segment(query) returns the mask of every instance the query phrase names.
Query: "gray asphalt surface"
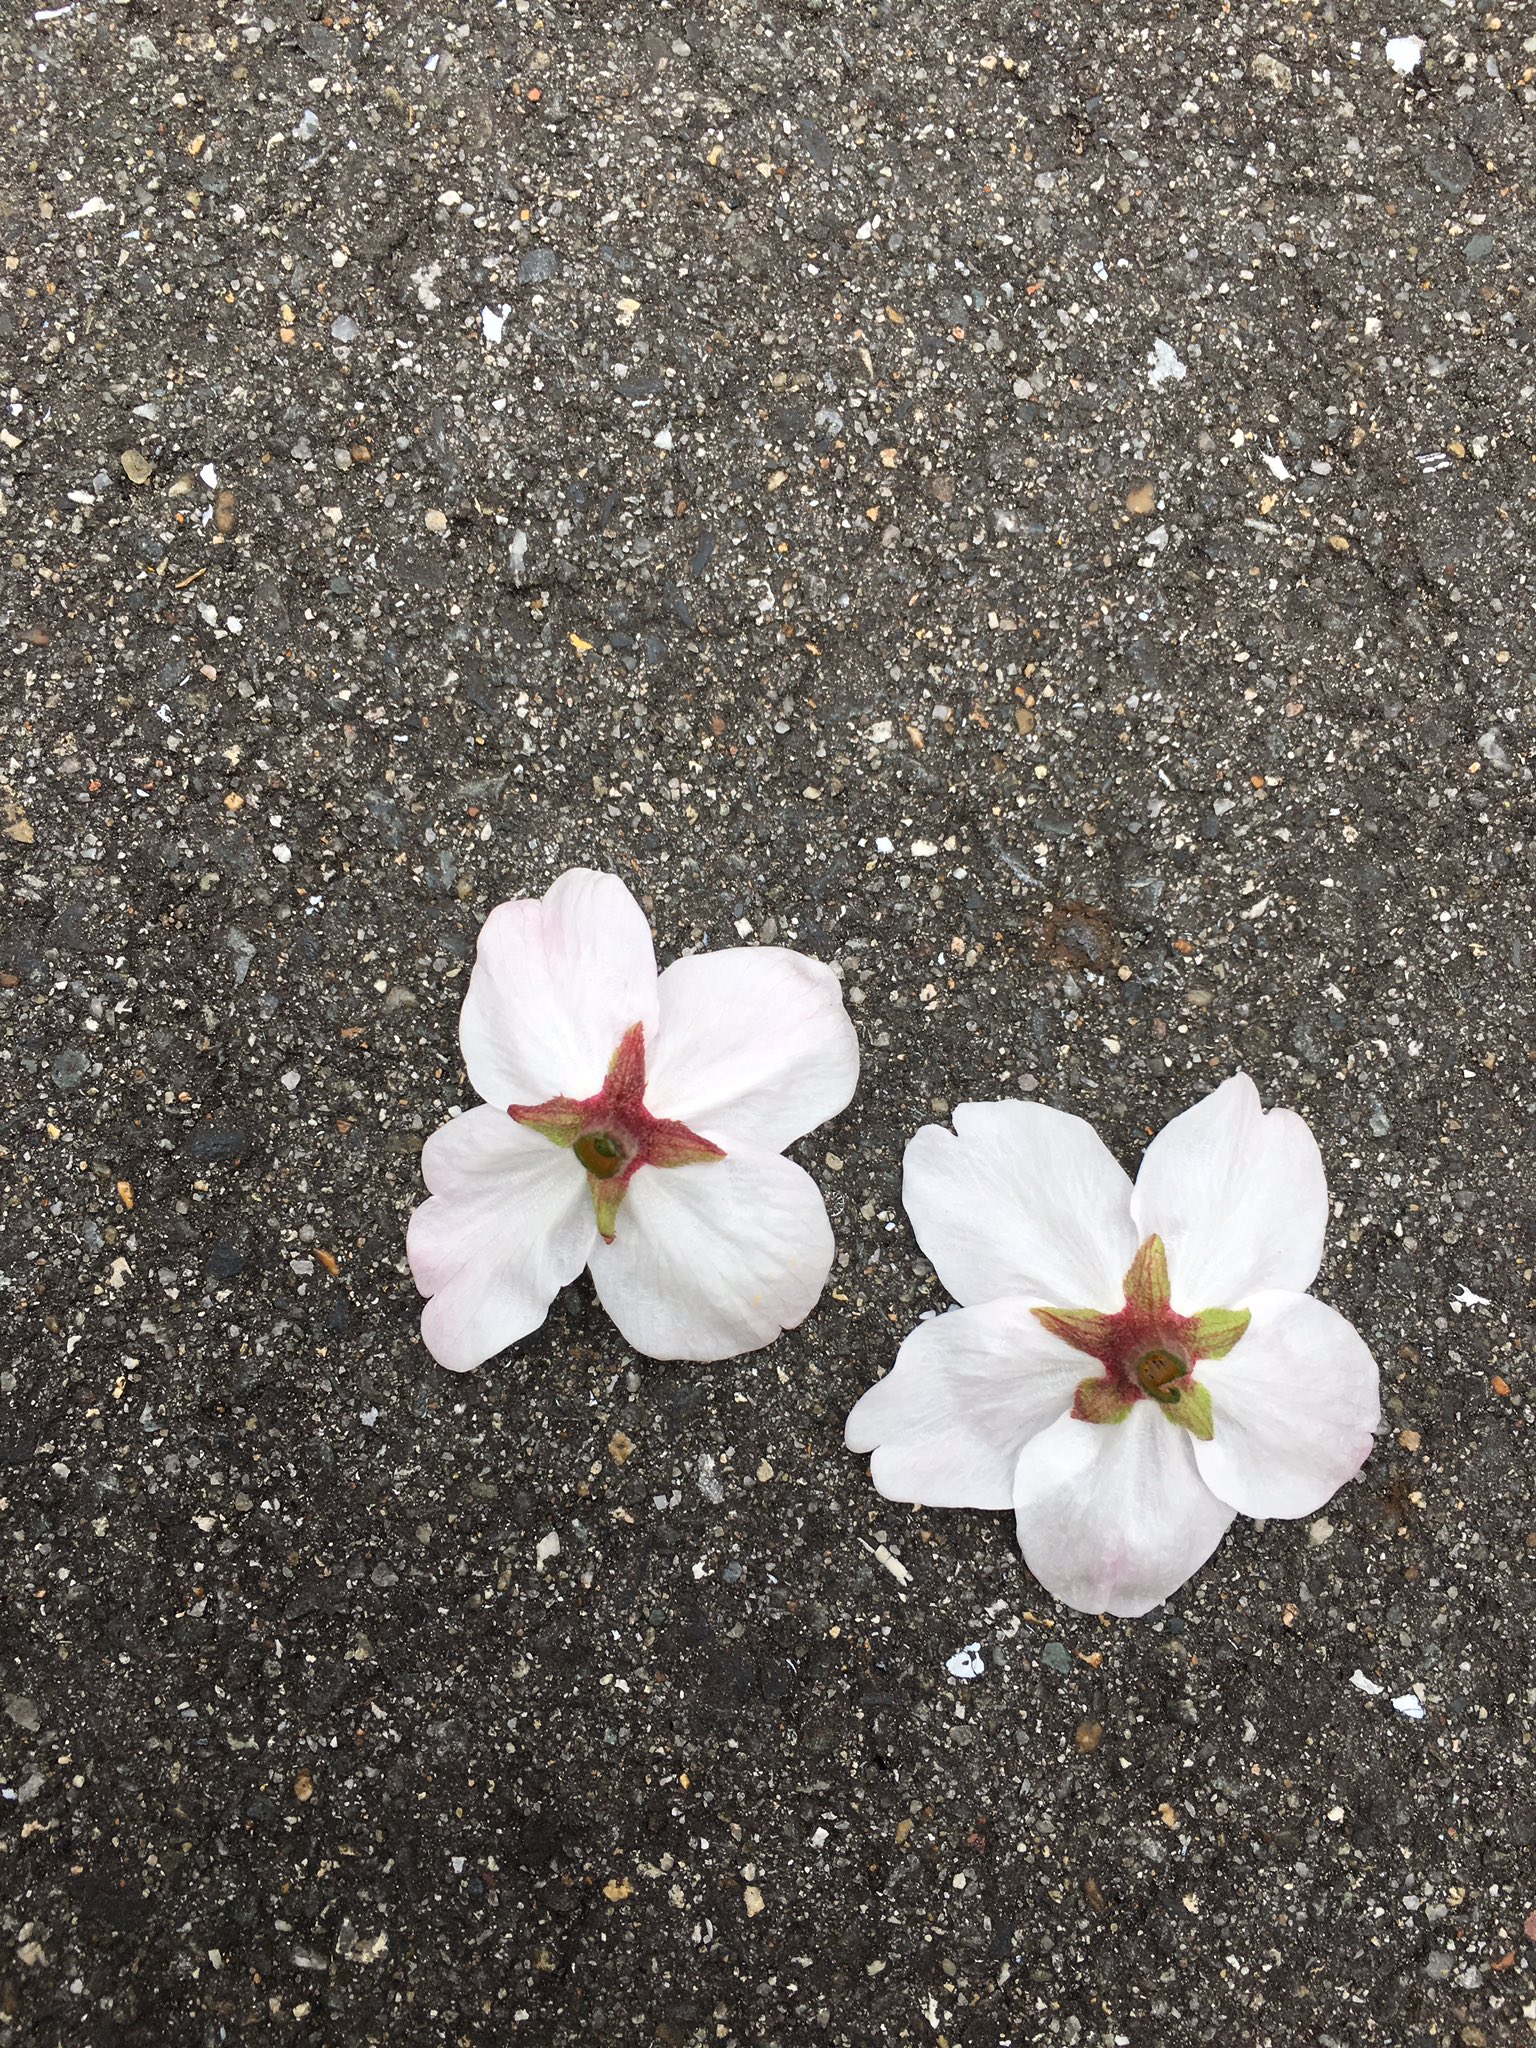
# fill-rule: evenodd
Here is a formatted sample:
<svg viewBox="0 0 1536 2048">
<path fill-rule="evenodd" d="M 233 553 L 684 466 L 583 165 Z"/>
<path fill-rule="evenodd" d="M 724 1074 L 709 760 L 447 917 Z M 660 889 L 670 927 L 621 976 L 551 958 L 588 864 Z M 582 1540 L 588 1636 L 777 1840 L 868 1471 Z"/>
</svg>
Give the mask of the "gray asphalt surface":
<svg viewBox="0 0 1536 2048">
<path fill-rule="evenodd" d="M 259 2043 L 1057 2044 L 1501 2044 L 1529 2039 L 1536 2007 L 1532 1610 L 1532 978 L 1533 22 L 1517 7 L 737 4 L 74 4 L 6 9 L 0 508 L 8 567 L 0 838 L 4 883 L 0 2039 L 104 2048 Z M 1056 1607 L 1023 1570 L 1008 1518 L 884 1504 L 840 1441 L 845 1413 L 939 1291 L 898 1205 L 904 1140 L 956 1101 L 1018 1091 L 1089 1114 L 1131 1166 L 1150 1132 L 1240 1065 L 1319 1133 L 1336 1210 L 1321 1292 L 1364 1330 L 1384 1368 L 1385 1429 L 1367 1470 L 1313 1524 L 1239 1524 L 1199 1578 L 1147 1621 L 1109 1625 Z M 454 1030 L 480 918 L 574 863 L 612 867 L 647 903 L 662 949 L 791 942 L 841 967 L 865 1057 L 856 1104 L 797 1150 L 825 1189 L 841 1252 L 823 1309 L 766 1353 L 708 1370 L 638 1361 L 578 1285 L 519 1351 L 454 1381 L 421 1350 L 402 1243 L 423 1136 L 467 1096 Z M 1384 31 L 1428 40 L 1406 82 L 1384 60 Z"/>
</svg>

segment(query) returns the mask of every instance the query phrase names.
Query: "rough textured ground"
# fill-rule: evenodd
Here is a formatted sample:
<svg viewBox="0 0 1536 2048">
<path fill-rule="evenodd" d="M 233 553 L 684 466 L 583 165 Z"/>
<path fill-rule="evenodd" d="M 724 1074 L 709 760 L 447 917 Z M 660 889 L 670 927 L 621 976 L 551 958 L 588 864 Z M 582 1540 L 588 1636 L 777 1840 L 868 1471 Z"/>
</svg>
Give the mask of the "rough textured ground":
<svg viewBox="0 0 1536 2048">
<path fill-rule="evenodd" d="M 1536 2017 L 1532 1426 L 1532 283 L 1536 48 L 1519 7 L 926 3 L 314 5 L 81 1 L 6 9 L 3 505 L 8 582 L 3 754 L 4 1278 L 0 2037 L 101 2048 L 226 2043 L 1107 2044 L 1504 2044 Z M 842 1417 L 937 1290 L 898 1208 L 902 1143 L 955 1100 L 1019 1090 L 1090 1114 L 1121 1154 L 1239 1065 L 1319 1131 L 1336 1209 L 1322 1291 L 1368 1333 L 1385 1370 L 1385 1429 L 1367 1471 L 1313 1524 L 1242 1524 L 1166 1611 L 1114 1626 L 1057 1608 L 1023 1570 L 1007 1518 L 883 1504 L 841 1445 Z M 479 919 L 574 861 L 614 867 L 647 901 L 662 950 L 786 939 L 841 967 L 865 1052 L 857 1105 L 799 1149 L 827 1192 L 841 1255 L 823 1310 L 767 1353 L 707 1371 L 637 1361 L 578 1286 L 534 1341 L 460 1382 L 423 1354 L 402 1246 L 422 1136 L 467 1097 L 454 1030 Z M 1429 51 L 1407 83 L 1383 59 L 1382 32 L 1417 28 Z M 976 1640 L 985 1673 L 962 1683 L 945 1659 Z"/>
</svg>

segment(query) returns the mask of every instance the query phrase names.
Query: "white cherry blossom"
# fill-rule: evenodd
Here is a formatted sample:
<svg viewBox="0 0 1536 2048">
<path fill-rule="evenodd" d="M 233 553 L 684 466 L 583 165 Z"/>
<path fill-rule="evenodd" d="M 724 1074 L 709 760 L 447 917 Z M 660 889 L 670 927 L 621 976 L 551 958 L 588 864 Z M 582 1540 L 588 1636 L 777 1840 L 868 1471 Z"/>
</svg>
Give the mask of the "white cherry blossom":
<svg viewBox="0 0 1536 2048">
<path fill-rule="evenodd" d="M 421 1333 L 434 1358 L 451 1370 L 469 1370 L 540 1326 L 557 1291 L 589 1266 L 600 1301 L 634 1349 L 656 1357 L 712 1361 L 763 1346 L 807 1315 L 823 1290 L 834 1251 L 831 1229 L 818 1187 L 781 1149 L 847 1105 L 858 1078 L 858 1047 L 830 967 L 785 948 L 739 948 L 681 958 L 658 977 L 646 915 L 616 876 L 573 868 L 540 897 L 501 904 L 486 920 L 461 1016 L 459 1036 L 470 1083 L 484 1100 L 429 1137 L 421 1161 L 431 1198 L 414 1212 L 408 1234 L 409 1262 L 425 1303 Z"/>
<path fill-rule="evenodd" d="M 1264 1113 L 1253 1081 L 1239 1074 L 1166 1126 L 1147 1148 L 1134 1186 L 1088 1123 L 1043 1105 L 1012 1101 L 957 1106 L 953 1133 L 932 1125 L 917 1132 L 906 1151 L 903 1198 L 919 1244 L 960 1306 L 917 1326 L 901 1347 L 892 1371 L 858 1401 L 846 1424 L 849 1449 L 872 1453 L 872 1481 L 885 1496 L 934 1506 L 1012 1509 L 1025 1562 L 1053 1595 L 1077 1609 L 1134 1616 L 1165 1600 L 1209 1558 L 1233 1518 L 1313 1515 L 1365 1462 L 1380 1415 L 1378 1370 L 1365 1342 L 1339 1313 L 1307 1293 L 1321 1262 L 1328 1208 L 1322 1159 L 1305 1121 L 1283 1108 Z"/>
</svg>

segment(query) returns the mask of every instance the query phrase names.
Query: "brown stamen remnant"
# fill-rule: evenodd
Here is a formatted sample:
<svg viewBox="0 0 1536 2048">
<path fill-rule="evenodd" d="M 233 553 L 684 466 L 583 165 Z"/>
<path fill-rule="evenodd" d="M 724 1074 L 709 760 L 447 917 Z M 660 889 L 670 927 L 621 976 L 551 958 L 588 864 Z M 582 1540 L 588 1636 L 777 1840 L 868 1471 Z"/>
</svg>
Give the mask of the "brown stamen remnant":
<svg viewBox="0 0 1536 2048">
<path fill-rule="evenodd" d="M 1163 1349 L 1156 1349 L 1145 1354 L 1135 1365 L 1136 1377 L 1143 1391 L 1151 1398 L 1165 1405 L 1173 1405 L 1179 1398 L 1179 1382 L 1188 1376 L 1189 1362 Z"/>
<path fill-rule="evenodd" d="M 606 1132 L 584 1134 L 576 1140 L 573 1149 L 576 1157 L 589 1174 L 605 1181 L 619 1172 L 626 1162 L 626 1154 L 621 1140 Z"/>
<path fill-rule="evenodd" d="M 507 1114 L 515 1121 L 536 1131 L 561 1148 L 570 1149 L 587 1174 L 598 1227 L 606 1242 L 613 1242 L 618 1212 L 633 1178 L 642 1166 L 675 1167 L 724 1159 L 724 1150 L 675 1120 L 654 1117 L 644 1104 L 646 1069 L 643 1025 L 637 1023 L 626 1032 L 613 1056 L 602 1090 L 589 1098 L 555 1097 L 537 1105 L 511 1105 Z"/>
<path fill-rule="evenodd" d="M 1067 1344 L 1099 1361 L 1103 1376 L 1079 1383 L 1071 1413 L 1080 1420 L 1103 1424 L 1123 1421 L 1137 1401 L 1150 1398 L 1169 1420 L 1208 1441 L 1214 1430 L 1209 1390 L 1195 1380 L 1195 1367 L 1203 1360 L 1225 1357 L 1247 1332 L 1249 1311 L 1219 1308 L 1184 1317 L 1172 1308 L 1166 1254 L 1161 1238 L 1153 1234 L 1140 1246 L 1123 1282 L 1125 1305 L 1114 1314 L 1084 1309 L 1035 1308 L 1032 1312 L 1044 1327 Z"/>
</svg>

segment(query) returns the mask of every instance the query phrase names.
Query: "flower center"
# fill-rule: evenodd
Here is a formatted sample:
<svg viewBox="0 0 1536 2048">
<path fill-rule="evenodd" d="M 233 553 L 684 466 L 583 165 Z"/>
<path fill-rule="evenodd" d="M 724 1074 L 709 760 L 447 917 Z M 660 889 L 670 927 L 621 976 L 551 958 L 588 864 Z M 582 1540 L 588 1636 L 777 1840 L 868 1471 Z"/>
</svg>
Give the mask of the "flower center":
<svg viewBox="0 0 1536 2048">
<path fill-rule="evenodd" d="M 577 1159 L 592 1177 L 606 1181 L 618 1173 L 626 1162 L 626 1151 L 621 1139 L 606 1131 L 585 1133 L 577 1139 L 572 1148 Z"/>
<path fill-rule="evenodd" d="M 598 1229 L 606 1242 L 613 1242 L 618 1212 L 635 1174 L 645 1165 L 668 1168 L 707 1163 L 726 1157 L 722 1149 L 675 1120 L 655 1117 L 644 1105 L 646 1069 L 643 1025 L 637 1023 L 625 1033 L 613 1055 L 602 1089 L 589 1098 L 555 1097 L 537 1105 L 511 1105 L 507 1113 L 514 1121 L 535 1130 L 558 1147 L 570 1150 L 586 1173 Z"/>
<path fill-rule="evenodd" d="M 1169 1421 L 1205 1441 L 1215 1434 L 1209 1389 L 1196 1380 L 1195 1369 L 1201 1361 L 1225 1357 L 1246 1332 L 1251 1317 L 1247 1310 L 1209 1309 L 1191 1317 L 1179 1314 L 1171 1305 L 1165 1247 L 1155 1234 L 1142 1243 L 1124 1280 L 1124 1306 L 1113 1314 L 1081 1309 L 1034 1308 L 1033 1314 L 1052 1333 L 1098 1361 L 1103 1372 L 1078 1384 L 1071 1413 L 1076 1419 L 1097 1423 L 1122 1422 L 1138 1401 L 1150 1398 Z"/>
<path fill-rule="evenodd" d="M 1148 1352 L 1135 1364 L 1135 1376 L 1144 1393 L 1150 1398 L 1164 1405 L 1174 1405 L 1180 1397 L 1177 1383 L 1189 1374 L 1189 1361 L 1176 1356 L 1170 1350 L 1158 1348 Z"/>
</svg>

